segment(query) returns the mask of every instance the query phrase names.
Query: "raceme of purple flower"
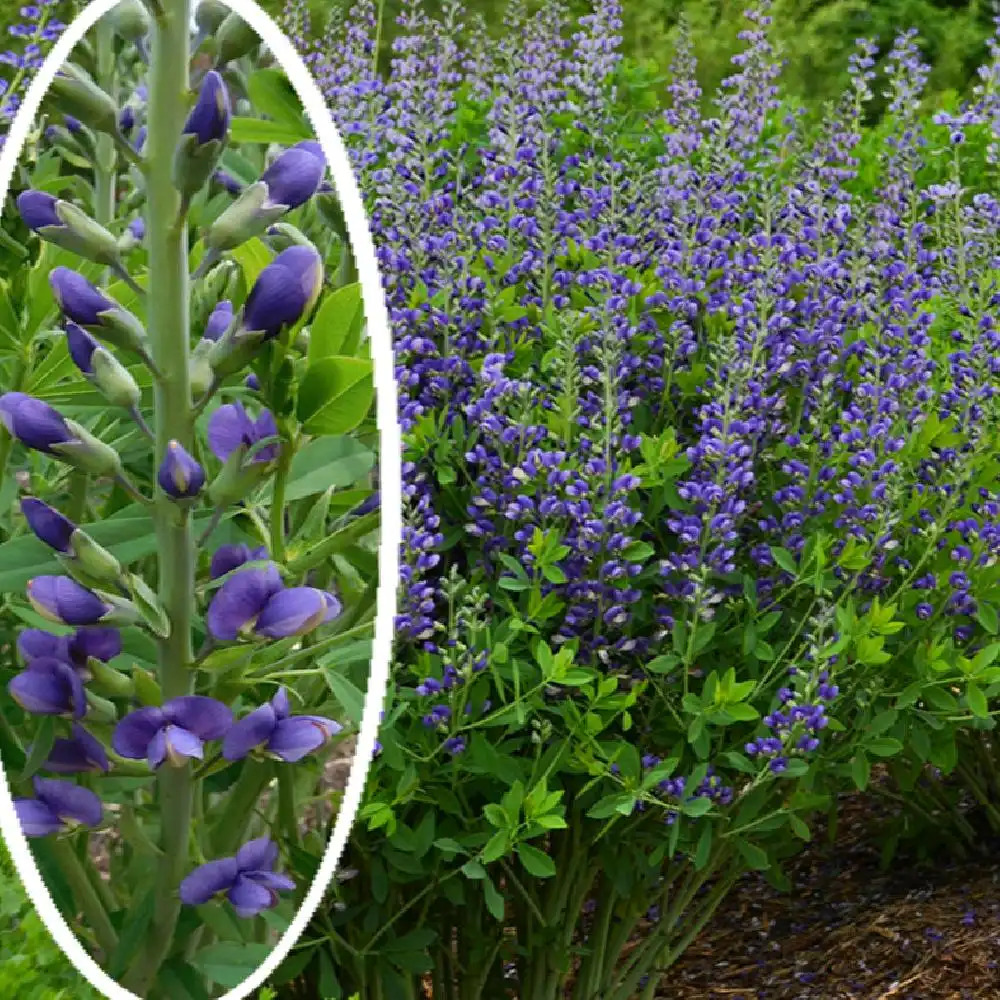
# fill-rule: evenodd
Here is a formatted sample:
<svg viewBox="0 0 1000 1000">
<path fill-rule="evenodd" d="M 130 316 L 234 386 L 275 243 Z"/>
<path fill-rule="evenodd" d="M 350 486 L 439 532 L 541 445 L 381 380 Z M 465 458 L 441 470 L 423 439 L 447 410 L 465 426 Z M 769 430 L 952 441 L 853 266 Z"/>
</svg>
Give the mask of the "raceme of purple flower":
<svg viewBox="0 0 1000 1000">
<path fill-rule="evenodd" d="M 22 630 L 18 636 L 17 647 L 19 653 L 26 662 L 42 657 L 55 658 L 71 664 L 86 678 L 88 658 L 93 658 L 106 663 L 121 654 L 123 645 L 120 631 L 116 628 L 102 627 L 76 628 L 70 635 L 56 635 L 40 629 L 31 628 Z"/>
<path fill-rule="evenodd" d="M 327 743 L 343 728 L 333 720 L 315 716 L 291 716 L 287 691 L 282 687 L 270 702 L 253 711 L 235 723 L 226 734 L 221 752 L 226 760 L 239 760 L 256 751 L 292 764 Z"/>
<path fill-rule="evenodd" d="M 250 841 L 242 846 L 234 856 L 208 862 L 188 874 L 180 884 L 180 898 L 186 905 L 200 905 L 206 903 L 223 892 L 240 917 L 249 918 L 276 906 L 279 901 L 279 892 L 293 890 L 296 884 L 289 876 L 274 871 L 278 858 L 278 847 L 267 837 Z"/>
<path fill-rule="evenodd" d="M 8 690 L 12 698 L 27 712 L 39 715 L 50 715 L 78 719 L 82 718 L 87 711 L 86 693 L 81 675 L 71 664 L 48 655 L 30 659 L 24 669 L 8 682 Z"/>
<path fill-rule="evenodd" d="M 160 707 L 145 707 L 132 712 L 118 723 L 113 734 L 111 744 L 116 753 L 128 759 L 146 759 L 153 770 L 157 769 L 165 762 L 172 766 L 183 766 L 188 760 L 204 758 L 204 742 L 222 740 L 232 724 L 233 718 L 231 710 L 219 701 L 205 696 L 187 695 L 168 700 Z"/>
<path fill-rule="evenodd" d="M 67 832 L 79 826 L 94 827 L 101 823 L 103 816 L 103 806 L 98 796 L 89 789 L 63 780 L 35 777 L 33 781 L 35 798 L 15 798 L 14 805 L 24 835 L 28 837 L 42 837 Z"/>
</svg>

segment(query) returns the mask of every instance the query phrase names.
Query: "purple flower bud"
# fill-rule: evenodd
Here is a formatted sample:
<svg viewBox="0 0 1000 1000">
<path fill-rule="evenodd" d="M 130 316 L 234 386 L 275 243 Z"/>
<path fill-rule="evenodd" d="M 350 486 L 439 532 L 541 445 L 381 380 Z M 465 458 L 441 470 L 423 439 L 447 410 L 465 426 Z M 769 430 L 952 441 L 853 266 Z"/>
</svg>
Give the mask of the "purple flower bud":
<svg viewBox="0 0 1000 1000">
<path fill-rule="evenodd" d="M 0 419 L 9 433 L 27 447 L 47 453 L 52 453 L 52 446 L 72 442 L 74 437 L 60 414 L 46 403 L 20 392 L 11 392 L 0 395 Z"/>
<path fill-rule="evenodd" d="M 261 181 L 267 185 L 269 204 L 286 206 L 290 209 L 300 206 L 316 193 L 326 169 L 326 159 L 318 142 L 305 141 L 285 151 L 274 160 L 261 177 Z"/>
<path fill-rule="evenodd" d="M 176 441 L 172 440 L 168 444 L 164 459 L 159 469 L 157 479 L 160 486 L 167 495 L 175 499 L 189 499 L 198 495 L 205 482 L 205 473 L 200 464 Z"/>
<path fill-rule="evenodd" d="M 81 326 L 74 323 L 67 323 L 63 328 L 66 333 L 66 346 L 75 365 L 85 375 L 94 375 L 94 352 L 102 345 Z"/>
<path fill-rule="evenodd" d="M 209 422 L 207 438 L 212 452 L 220 461 L 225 462 L 234 451 L 244 446 L 249 450 L 265 439 L 277 436 L 277 427 L 273 415 L 267 410 L 262 410 L 255 422 L 239 402 L 220 406 L 213 414 Z M 278 456 L 278 446 L 276 442 L 256 450 L 251 460 L 258 462 L 271 462 Z"/>
<path fill-rule="evenodd" d="M 242 324 L 245 330 L 261 333 L 267 338 L 277 336 L 285 326 L 293 325 L 310 312 L 322 290 L 323 276 L 322 258 L 313 247 L 297 245 L 284 250 L 262 271 L 250 292 L 245 305 Z"/>
<path fill-rule="evenodd" d="M 221 300 L 214 308 L 208 319 L 203 335 L 203 339 L 215 342 L 224 334 L 231 324 L 233 317 L 233 306 L 230 300 Z"/>
<path fill-rule="evenodd" d="M 117 724 L 112 737 L 112 747 L 120 756 L 130 759 L 146 759 L 153 770 L 167 761 L 173 766 L 180 766 L 190 759 L 203 759 L 205 741 L 222 739 L 232 724 L 232 714 L 229 708 L 214 699 L 202 696 L 191 695 L 170 699 L 160 708 L 153 707 L 141 708 L 129 714 Z"/>
<path fill-rule="evenodd" d="M 235 195 L 239 195 L 243 190 L 243 184 L 226 171 L 220 169 L 215 171 L 212 177 L 213 181 L 229 193 Z"/>
<path fill-rule="evenodd" d="M 50 226 L 60 226 L 65 225 L 56 212 L 56 206 L 59 200 L 52 195 L 45 192 L 34 190 L 28 190 L 19 195 L 16 202 L 19 213 L 24 221 L 34 231 Z"/>
<path fill-rule="evenodd" d="M 277 845 L 265 837 L 245 843 L 234 857 L 211 861 L 193 870 L 181 883 L 179 892 L 182 902 L 188 905 L 200 905 L 208 902 L 217 895 L 224 892 L 238 915 L 247 919 L 278 905 L 280 891 L 292 891 L 295 887 L 294 881 L 286 875 L 275 872 L 278 855 Z"/>
<path fill-rule="evenodd" d="M 21 509 L 31 529 L 38 538 L 53 549 L 63 554 L 71 551 L 70 540 L 77 527 L 60 513 L 42 501 L 32 497 L 24 497 L 21 502 Z"/>
<path fill-rule="evenodd" d="M 94 593 L 67 576 L 46 576 L 34 577 L 27 585 L 27 596 L 35 610 L 49 620 L 69 625 L 95 625 L 113 609 Z"/>
<path fill-rule="evenodd" d="M 356 507 L 352 513 L 356 517 L 360 517 L 372 512 L 380 508 L 380 492 L 376 491 L 371 496 Z"/>
<path fill-rule="evenodd" d="M 66 781 L 34 777 L 33 782 L 36 798 L 19 798 L 14 800 L 15 809 L 25 837 L 41 837 L 63 832 L 77 825 L 92 827 L 99 825 L 103 817 L 103 807 L 97 795 L 89 789 Z"/>
<path fill-rule="evenodd" d="M 80 134 L 83 130 L 83 126 L 79 119 L 67 114 L 64 118 L 64 122 L 67 129 L 72 135 Z"/>
<path fill-rule="evenodd" d="M 135 126 L 136 120 L 134 107 L 126 105 L 122 110 L 119 116 L 119 128 L 123 135 L 127 137 Z"/>
<path fill-rule="evenodd" d="M 251 568 L 236 573 L 224 582 L 215 595 L 209 607 L 206 620 L 209 631 L 218 641 L 233 641 L 245 630 L 255 625 L 257 620 L 272 597 L 282 589 L 283 584 L 277 568 L 273 563 L 264 568 Z"/>
<path fill-rule="evenodd" d="M 327 743 L 342 727 L 332 720 L 316 716 L 290 716 L 287 693 L 283 687 L 269 703 L 262 706 L 234 724 L 227 734 L 223 743 L 223 757 L 233 761 L 242 759 L 261 746 L 266 753 L 290 763 L 295 762 Z"/>
<path fill-rule="evenodd" d="M 147 129 L 145 125 L 138 130 L 134 143 L 134 147 L 136 151 L 141 153 L 143 149 L 147 135 Z"/>
<path fill-rule="evenodd" d="M 77 723 L 73 723 L 71 739 L 60 738 L 56 740 L 43 767 L 53 773 L 65 774 L 98 771 L 106 772 L 111 768 L 103 744 Z"/>
<path fill-rule="evenodd" d="M 140 242 L 144 239 L 145 233 L 145 224 L 144 219 L 140 216 L 132 220 L 128 226 L 128 230 L 135 239 Z"/>
<path fill-rule="evenodd" d="M 203 144 L 213 141 L 223 141 L 228 131 L 231 113 L 230 100 L 227 88 L 220 74 L 214 70 L 208 72 L 203 80 L 197 101 L 188 118 L 183 130 L 184 134 L 196 135 L 198 143 Z"/>
<path fill-rule="evenodd" d="M 259 392 L 261 387 L 259 380 L 255 374 L 251 373 L 246 378 L 244 383 L 247 389 L 252 391 Z"/>
<path fill-rule="evenodd" d="M 340 605 L 333 596 L 315 588 L 305 587 L 282 589 L 274 594 L 260 613 L 254 629 L 258 634 L 277 639 L 306 634 L 333 617 L 340 611 Z"/>
<path fill-rule="evenodd" d="M 263 547 L 251 549 L 245 544 L 237 545 L 223 545 L 212 556 L 210 568 L 210 575 L 212 579 L 218 579 L 248 562 L 267 558 L 267 549 Z"/>
<path fill-rule="evenodd" d="M 25 669 L 8 682 L 8 690 L 14 701 L 31 714 L 82 718 L 86 711 L 86 696 L 82 679 L 77 671 L 68 663 L 48 656 L 30 660 Z"/>
<path fill-rule="evenodd" d="M 59 266 L 51 272 L 49 278 L 56 300 L 64 314 L 74 322 L 86 326 L 100 325 L 102 321 L 102 314 L 118 308 L 116 304 L 110 300 L 82 275 L 65 267 Z"/>
</svg>

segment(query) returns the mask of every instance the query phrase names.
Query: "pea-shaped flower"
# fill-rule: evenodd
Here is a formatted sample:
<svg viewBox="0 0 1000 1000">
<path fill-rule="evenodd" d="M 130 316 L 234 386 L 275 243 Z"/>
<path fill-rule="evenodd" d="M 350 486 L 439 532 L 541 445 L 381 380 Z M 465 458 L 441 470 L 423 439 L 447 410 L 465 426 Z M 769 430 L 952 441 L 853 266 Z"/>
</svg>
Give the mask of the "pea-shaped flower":
<svg viewBox="0 0 1000 1000">
<path fill-rule="evenodd" d="M 220 74 L 211 70 L 203 79 L 197 100 L 186 122 L 173 162 L 173 177 L 175 185 L 187 199 L 192 197 L 207 181 L 214 171 L 228 135 L 231 113 L 230 98 L 225 84 Z"/>
<path fill-rule="evenodd" d="M 225 170 L 219 169 L 214 172 L 211 180 L 225 191 L 233 195 L 240 195 L 244 189 L 244 185 L 237 179 Z"/>
<path fill-rule="evenodd" d="M 269 439 L 277 438 L 278 432 L 273 414 L 264 408 L 256 419 L 252 419 L 240 402 L 218 406 L 209 422 L 207 436 L 210 449 L 219 460 L 225 462 L 238 450 L 243 449 L 248 453 L 252 450 L 251 460 L 260 463 L 272 462 L 278 455 L 278 443 L 261 444 Z"/>
<path fill-rule="evenodd" d="M 106 772 L 111 768 L 102 743 L 75 721 L 72 727 L 72 737 L 56 739 L 43 766 L 48 772 L 62 774 L 97 772 Z"/>
<path fill-rule="evenodd" d="M 77 719 L 82 718 L 86 712 L 86 695 L 80 674 L 69 663 L 50 657 L 42 657 L 30 660 L 25 668 L 8 683 L 8 690 L 14 701 L 30 714 L 58 716 Z"/>
<path fill-rule="evenodd" d="M 315 141 L 306 140 L 282 152 L 266 169 L 257 182 L 243 189 L 235 201 L 213 222 L 204 235 L 205 246 L 216 254 L 229 250 L 264 232 L 284 215 L 308 201 L 318 190 L 326 169 L 326 160 L 321 148 Z"/>
<path fill-rule="evenodd" d="M 17 202 L 18 211 L 25 223 L 43 239 L 84 258 L 106 265 L 118 265 L 120 261 L 117 239 L 110 232 L 73 204 L 42 191 L 28 190 L 19 195 Z"/>
<path fill-rule="evenodd" d="M 233 403 L 219 407 L 212 415 L 208 428 L 208 443 L 213 454 L 225 464 L 210 486 L 208 494 L 216 508 L 239 502 L 268 475 L 271 463 L 278 456 L 277 427 L 273 414 L 264 409 L 256 419 L 252 419 L 241 404 Z"/>
<path fill-rule="evenodd" d="M 282 687 L 270 702 L 258 708 L 234 724 L 223 741 L 223 758 L 233 761 L 239 760 L 256 751 L 292 764 L 327 743 L 342 727 L 333 720 L 317 716 L 291 716 L 288 695 Z"/>
<path fill-rule="evenodd" d="M 261 547 L 253 549 L 244 544 L 222 545 L 212 556 L 210 567 L 210 575 L 213 580 L 226 575 L 248 562 L 267 559 L 268 553 L 266 547 Z"/>
<path fill-rule="evenodd" d="M 45 657 L 58 659 L 73 665 L 83 678 L 87 680 L 88 660 L 93 659 L 106 663 L 121 654 L 123 646 L 119 629 L 104 627 L 77 628 L 71 635 L 55 635 L 40 629 L 25 629 L 20 632 L 17 643 L 18 652 L 26 662 Z"/>
<path fill-rule="evenodd" d="M 65 554 L 71 553 L 71 541 L 73 534 L 77 529 L 75 524 L 59 512 L 41 500 L 31 497 L 24 497 L 20 503 L 21 510 L 30 528 L 39 539 L 56 551 Z"/>
<path fill-rule="evenodd" d="M 195 695 L 186 695 L 169 700 L 161 707 L 145 707 L 132 712 L 118 723 L 112 737 L 112 747 L 120 756 L 130 759 L 146 759 L 152 769 L 156 769 L 166 762 L 173 766 L 182 766 L 190 759 L 202 759 L 204 755 L 204 742 L 221 739 L 232 725 L 232 712 L 228 707 L 212 698 Z"/>
<path fill-rule="evenodd" d="M 75 422 L 68 420 L 46 403 L 20 392 L 10 392 L 0 395 L 0 420 L 10 434 L 28 448 L 56 456 L 82 470 L 99 475 L 117 475 L 121 470 L 120 459 L 115 451 Z"/>
<path fill-rule="evenodd" d="M 141 393 L 135 380 L 117 358 L 77 323 L 66 322 L 65 329 L 68 351 L 77 368 L 104 396 L 110 404 L 136 411 L 141 400 Z"/>
<path fill-rule="evenodd" d="M 147 357 L 145 330 L 138 318 L 115 302 L 80 274 L 65 267 L 54 268 L 49 277 L 55 298 L 64 315 L 74 323 L 94 331 L 106 341 L 120 348 L 133 351 L 143 357 Z"/>
<path fill-rule="evenodd" d="M 67 625 L 97 625 L 115 609 L 96 594 L 67 576 L 56 576 L 46 575 L 33 578 L 27 583 L 27 596 L 34 609 L 47 620 Z"/>
<path fill-rule="evenodd" d="M 240 848 L 235 856 L 211 861 L 193 870 L 181 883 L 179 891 L 182 902 L 188 905 L 201 905 L 224 892 L 238 915 L 245 918 L 252 917 L 277 905 L 279 901 L 279 892 L 293 890 L 296 884 L 289 876 L 275 872 L 279 848 L 268 838 L 264 837 L 248 842 Z"/>
<path fill-rule="evenodd" d="M 89 789 L 67 781 L 34 777 L 33 783 L 36 798 L 18 798 L 14 800 L 14 807 L 23 832 L 26 837 L 41 837 L 68 831 L 78 826 L 95 827 L 101 823 L 103 816 L 102 803 L 96 794 Z"/>
<path fill-rule="evenodd" d="M 176 441 L 172 440 L 168 443 L 164 459 L 160 466 L 157 477 L 159 485 L 167 495 L 174 499 L 190 499 L 196 497 L 205 484 L 205 473 L 200 464 Z"/>
<path fill-rule="evenodd" d="M 271 598 L 283 589 L 283 583 L 277 567 L 272 563 L 264 568 L 248 568 L 235 573 L 226 580 L 215 594 L 209 606 L 206 621 L 209 631 L 215 639 L 222 641 L 234 641 L 243 633 L 252 629 Z"/>
<path fill-rule="evenodd" d="M 204 340 L 214 342 L 218 341 L 228 329 L 232 322 L 234 313 L 232 302 L 225 298 L 214 307 L 206 323 L 203 335 Z"/>
<path fill-rule="evenodd" d="M 337 616 L 341 610 L 340 602 L 331 594 L 316 588 L 306 587 L 297 587 L 282 590 L 272 596 L 257 618 L 254 630 L 259 635 L 276 639 L 304 635 Z"/>
</svg>

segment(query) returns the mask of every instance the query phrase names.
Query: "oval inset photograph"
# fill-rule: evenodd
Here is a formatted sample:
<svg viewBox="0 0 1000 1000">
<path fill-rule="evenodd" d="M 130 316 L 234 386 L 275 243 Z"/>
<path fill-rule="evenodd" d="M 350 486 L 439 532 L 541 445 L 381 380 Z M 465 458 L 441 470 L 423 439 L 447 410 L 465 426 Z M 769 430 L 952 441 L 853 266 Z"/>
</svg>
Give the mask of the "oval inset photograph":
<svg viewBox="0 0 1000 1000">
<path fill-rule="evenodd" d="M 45 925 L 81 972 L 109 996 L 171 999 L 248 996 L 288 953 L 336 871 L 371 761 L 388 672 L 400 538 L 400 454 L 387 313 L 364 208 L 343 144 L 305 64 L 270 18 L 253 2 L 98 1 L 64 27 L 19 107 L 0 156 L 0 184 L 7 194 L 0 229 L 0 633 L 0 818 L 11 857 Z"/>
</svg>

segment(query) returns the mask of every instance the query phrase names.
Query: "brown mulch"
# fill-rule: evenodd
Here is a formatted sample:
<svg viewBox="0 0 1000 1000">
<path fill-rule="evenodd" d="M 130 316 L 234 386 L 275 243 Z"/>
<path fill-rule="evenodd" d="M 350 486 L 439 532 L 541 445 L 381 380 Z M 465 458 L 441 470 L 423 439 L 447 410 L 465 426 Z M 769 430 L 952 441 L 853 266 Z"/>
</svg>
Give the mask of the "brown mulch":
<svg viewBox="0 0 1000 1000">
<path fill-rule="evenodd" d="M 900 854 L 887 871 L 881 870 L 876 846 L 871 841 L 871 799 L 846 801 L 838 837 L 834 843 L 818 841 L 786 868 L 795 888 L 790 894 L 778 893 L 758 875 L 745 876 L 708 928 L 669 974 L 657 995 L 660 1000 L 927 1000 L 1000 1000 L 1000 865 L 987 860 L 958 864 L 921 864 Z"/>
</svg>

